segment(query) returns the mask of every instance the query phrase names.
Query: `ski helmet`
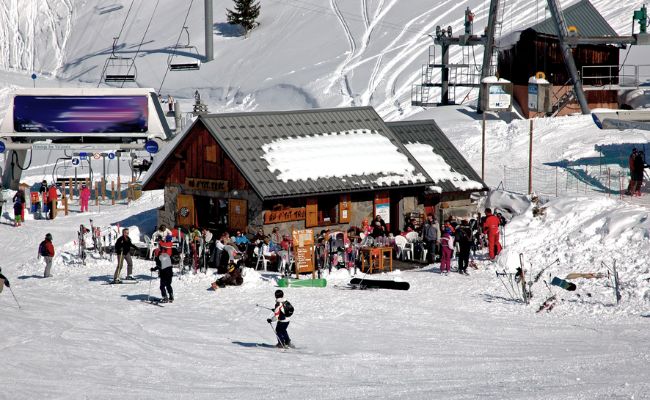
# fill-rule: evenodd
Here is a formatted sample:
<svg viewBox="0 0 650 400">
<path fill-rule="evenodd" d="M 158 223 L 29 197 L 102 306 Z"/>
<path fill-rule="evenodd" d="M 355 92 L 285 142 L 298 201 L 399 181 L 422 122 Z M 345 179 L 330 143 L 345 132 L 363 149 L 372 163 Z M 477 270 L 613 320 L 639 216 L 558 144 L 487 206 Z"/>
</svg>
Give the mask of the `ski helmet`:
<svg viewBox="0 0 650 400">
<path fill-rule="evenodd" d="M 229 273 L 234 271 L 236 267 L 234 263 L 230 263 L 227 270 Z"/>
<path fill-rule="evenodd" d="M 284 297 L 284 294 L 282 290 L 276 290 L 275 293 L 275 299 Z"/>
<path fill-rule="evenodd" d="M 47 240 L 51 240 L 50 241 L 52 240 L 52 235 L 49 233 L 48 232 L 45 236 L 46 241 Z"/>
</svg>

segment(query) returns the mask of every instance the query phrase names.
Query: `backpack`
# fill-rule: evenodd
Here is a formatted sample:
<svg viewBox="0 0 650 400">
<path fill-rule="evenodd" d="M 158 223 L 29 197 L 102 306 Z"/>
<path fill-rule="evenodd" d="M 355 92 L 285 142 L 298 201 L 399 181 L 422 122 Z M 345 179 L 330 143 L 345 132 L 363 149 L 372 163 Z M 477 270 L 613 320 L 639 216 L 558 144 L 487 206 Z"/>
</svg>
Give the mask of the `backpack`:
<svg viewBox="0 0 650 400">
<path fill-rule="evenodd" d="M 44 256 L 49 256 L 49 252 L 48 254 L 45 244 L 45 241 L 42 241 L 39 246 L 39 247 L 38 251 L 40 255 L 46 257 Z"/>
<path fill-rule="evenodd" d="M 293 314 L 295 310 L 293 306 L 289 301 L 285 301 L 283 306 L 284 310 L 284 313 L 285 317 L 291 317 Z"/>
</svg>

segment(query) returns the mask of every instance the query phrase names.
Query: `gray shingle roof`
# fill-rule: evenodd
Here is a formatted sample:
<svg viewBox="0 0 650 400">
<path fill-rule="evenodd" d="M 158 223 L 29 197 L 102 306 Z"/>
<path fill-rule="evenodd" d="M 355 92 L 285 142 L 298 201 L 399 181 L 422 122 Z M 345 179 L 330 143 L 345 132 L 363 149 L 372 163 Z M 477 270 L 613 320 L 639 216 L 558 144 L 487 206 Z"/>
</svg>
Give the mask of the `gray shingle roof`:
<svg viewBox="0 0 650 400">
<path fill-rule="evenodd" d="M 457 172 L 465 176 L 469 179 L 478 182 L 482 184 L 486 191 L 488 188 L 477 173 L 451 142 L 436 123 L 432 120 L 418 120 L 414 121 L 389 122 L 385 124 L 393 131 L 395 135 L 403 144 L 416 143 L 420 143 L 429 145 L 433 148 L 435 153 L 439 155 Z M 442 181 L 434 183 L 438 186 L 442 188 L 443 192 L 455 192 L 460 191 L 449 181 Z"/>
<path fill-rule="evenodd" d="M 582 0 L 577 3 L 563 10 L 564 17 L 568 26 L 576 26 L 578 30 L 578 36 L 587 37 L 618 36 L 617 32 L 612 28 L 592 4 L 587 0 Z M 552 18 L 549 18 L 530 28 L 536 32 L 554 36 L 558 35 Z"/>
<path fill-rule="evenodd" d="M 427 186 L 433 183 L 427 174 L 386 125 L 372 107 L 325 109 L 279 112 L 255 112 L 216 114 L 201 116 L 200 119 L 205 125 L 261 198 L 268 200 L 317 194 L 364 191 L 383 188 L 400 187 Z M 399 152 L 405 155 L 418 173 L 425 177 L 424 181 L 416 182 L 404 182 L 380 185 L 374 182 L 384 175 L 359 175 L 342 178 L 324 178 L 282 182 L 268 168 L 269 164 L 261 157 L 264 153 L 262 146 L 275 140 L 334 132 L 350 131 L 355 129 L 365 129 L 375 131 L 389 139 Z M 354 164 L 349 168 L 354 171 Z"/>
</svg>

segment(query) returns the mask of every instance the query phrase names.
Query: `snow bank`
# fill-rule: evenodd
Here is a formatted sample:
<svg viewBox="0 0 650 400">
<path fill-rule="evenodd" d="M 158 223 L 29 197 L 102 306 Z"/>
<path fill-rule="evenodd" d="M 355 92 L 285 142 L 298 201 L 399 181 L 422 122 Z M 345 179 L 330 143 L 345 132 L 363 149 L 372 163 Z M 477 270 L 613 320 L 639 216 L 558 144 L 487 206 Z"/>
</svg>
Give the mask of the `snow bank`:
<svg viewBox="0 0 650 400">
<path fill-rule="evenodd" d="M 443 158 L 434 151 L 433 147 L 427 144 L 415 143 L 410 143 L 405 146 L 432 179 L 436 182 L 441 182 L 448 181 L 455 187 L 460 190 L 464 190 L 483 189 L 483 184 L 469 179 L 464 175 L 455 171 Z M 430 190 L 437 191 L 440 187 L 435 187 Z"/>
<path fill-rule="evenodd" d="M 380 184 L 400 181 L 411 182 L 420 182 L 426 180 L 422 174 L 415 174 L 415 168 L 389 139 L 375 131 L 363 129 L 357 130 L 328 133 L 318 135 L 276 140 L 263 146 L 264 155 L 261 157 L 268 162 L 268 169 L 272 172 L 278 171 L 277 179 L 285 182 L 325 178 L 367 175 L 373 174 L 386 175 L 377 181 Z"/>
<path fill-rule="evenodd" d="M 570 197 L 551 200 L 542 207 L 542 212 L 536 218 L 530 213 L 521 214 L 506 225 L 506 247 L 498 259 L 498 268 L 511 269 L 519 267 L 519 254 L 524 254 L 524 263 L 529 275 L 536 275 L 544 267 L 558 258 L 559 263 L 548 268 L 534 287 L 540 296 L 535 299 L 539 304 L 550 294 L 542 282 L 556 276 L 563 278 L 570 272 L 589 273 L 602 273 L 607 277 L 607 266 L 612 267 L 615 261 L 619 272 L 623 299 L 620 306 L 614 307 L 615 302 L 612 279 L 580 279 L 572 281 L 579 287 L 573 293 L 554 287 L 550 288 L 564 300 L 564 312 L 612 313 L 619 312 L 637 314 L 646 310 L 650 299 L 650 289 L 648 282 L 650 271 L 647 261 L 650 257 L 650 212 L 644 208 L 605 198 Z M 503 196 L 499 199 L 505 203 Z"/>
<path fill-rule="evenodd" d="M 487 198 L 484 205 L 485 208 L 491 208 L 493 212 L 500 212 L 508 219 L 518 215 L 523 214 L 529 209 L 532 204 L 528 196 L 504 191 L 492 191 Z"/>
</svg>

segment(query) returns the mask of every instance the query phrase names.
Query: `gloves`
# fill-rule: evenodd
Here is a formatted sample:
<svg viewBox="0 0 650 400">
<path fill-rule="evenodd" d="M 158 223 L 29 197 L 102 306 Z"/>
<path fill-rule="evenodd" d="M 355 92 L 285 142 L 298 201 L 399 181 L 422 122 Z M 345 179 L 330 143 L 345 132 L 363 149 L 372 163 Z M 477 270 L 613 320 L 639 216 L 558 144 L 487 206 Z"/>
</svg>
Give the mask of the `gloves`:
<svg viewBox="0 0 650 400">
<path fill-rule="evenodd" d="M 272 319 L 270 318 L 268 318 L 267 321 L 267 323 L 271 324 L 272 323 Z"/>
<path fill-rule="evenodd" d="M 153 272 L 157 269 L 155 268 L 150 268 L 150 271 Z"/>
</svg>

